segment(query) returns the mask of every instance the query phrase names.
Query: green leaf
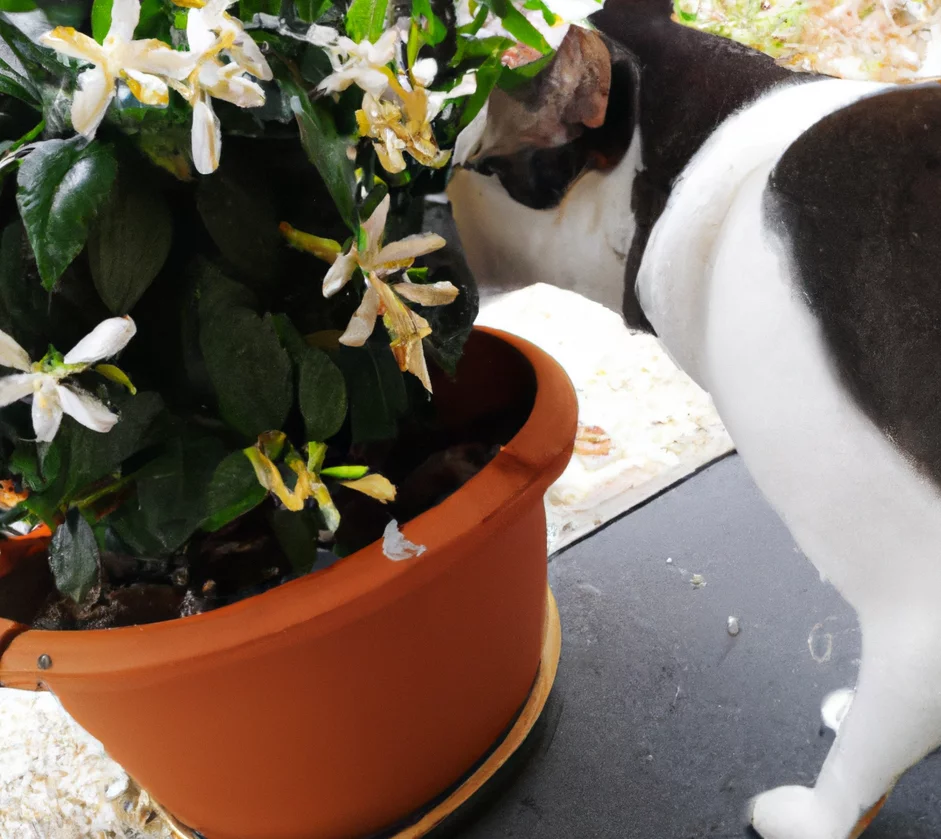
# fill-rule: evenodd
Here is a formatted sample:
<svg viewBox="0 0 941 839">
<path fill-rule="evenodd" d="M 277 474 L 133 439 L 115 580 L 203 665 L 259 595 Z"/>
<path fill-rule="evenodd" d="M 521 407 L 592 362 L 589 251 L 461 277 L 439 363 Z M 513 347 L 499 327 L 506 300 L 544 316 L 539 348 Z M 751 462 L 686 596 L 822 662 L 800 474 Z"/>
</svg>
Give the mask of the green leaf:
<svg viewBox="0 0 941 839">
<path fill-rule="evenodd" d="M 200 300 L 200 342 L 209 378 L 216 394 L 223 419 L 240 434 L 252 440 L 265 431 L 281 429 L 293 402 L 292 369 L 290 359 L 280 343 L 270 316 L 263 319 L 248 307 L 230 306 L 207 311 Z"/>
<path fill-rule="evenodd" d="M 321 102 L 312 103 L 306 92 L 291 79 L 282 79 L 280 83 L 282 91 L 295 115 L 300 132 L 301 142 L 309 159 L 317 169 L 327 188 L 341 217 L 351 231 L 356 228 L 354 196 L 355 186 L 354 164 L 347 155 L 348 141 L 339 134 L 331 114 Z"/>
<path fill-rule="evenodd" d="M 56 529 L 48 550 L 48 558 L 57 589 L 77 603 L 81 603 L 98 582 L 99 572 L 99 550 L 92 528 L 77 510 L 73 509 L 68 514 L 65 522 Z"/>
<path fill-rule="evenodd" d="M 91 16 L 92 34 L 94 38 L 99 44 L 103 42 L 109 31 L 111 26 L 113 0 L 94 0 L 92 7 Z"/>
<path fill-rule="evenodd" d="M 479 113 L 497 84 L 504 69 L 499 55 L 493 53 L 479 68 L 476 75 L 477 85 L 475 91 L 469 98 L 464 108 L 459 124 L 461 128 L 466 127 Z"/>
<path fill-rule="evenodd" d="M 142 0 L 141 5 L 140 19 L 135 33 L 137 38 L 157 38 L 166 42 L 171 43 L 170 20 L 163 0 Z"/>
<path fill-rule="evenodd" d="M 308 346 L 299 363 L 298 400 L 305 423 L 305 441 L 326 441 L 340 430 L 347 414 L 347 397 L 345 381 L 341 372 L 324 351 Z"/>
<path fill-rule="evenodd" d="M 160 192 L 153 188 L 148 188 L 139 180 L 119 176 L 117 184 L 108 201 L 104 203 L 90 232 L 88 243 L 89 264 L 94 284 L 103 302 L 114 315 L 128 314 L 163 267 L 170 250 L 173 234 L 173 223 L 169 208 Z"/>
<path fill-rule="evenodd" d="M 332 0 L 297 0 L 296 5 L 297 16 L 303 21 L 311 23 L 319 20 L 322 16 L 333 4 Z"/>
<path fill-rule="evenodd" d="M 142 469 L 136 481 L 138 498 L 146 528 L 161 546 L 163 552 L 171 554 L 179 549 L 201 525 L 207 514 L 206 499 L 216 471 L 223 456 L 223 445 L 214 438 L 177 437 L 168 443 L 166 451 Z"/>
<path fill-rule="evenodd" d="M 448 29 L 442 21 L 434 12 L 430 0 L 412 0 L 412 20 L 420 24 L 424 18 L 424 25 L 422 29 L 422 40 L 431 47 L 439 44 L 447 37 Z"/>
<path fill-rule="evenodd" d="M 357 42 L 367 39 L 371 42 L 377 41 L 385 29 L 388 6 L 388 0 L 353 0 L 346 15 L 346 32 L 349 37 Z"/>
<path fill-rule="evenodd" d="M 544 55 L 552 52 L 552 48 L 542 35 L 516 7 L 510 0 L 483 0 L 484 4 L 490 8 L 501 20 L 505 29 L 521 42 L 540 51 Z"/>
<path fill-rule="evenodd" d="M 270 525 L 281 548 L 296 573 L 302 574 L 310 571 L 318 558 L 318 537 L 325 524 L 318 510 L 306 509 L 295 512 L 284 509 L 271 510 L 269 518 Z"/>
<path fill-rule="evenodd" d="M 208 488 L 205 508 L 206 516 L 201 526 L 203 530 L 211 532 L 216 531 L 260 504 L 265 500 L 267 493 L 258 481 L 251 464 L 241 451 L 230 453 L 216 468 Z"/>
<path fill-rule="evenodd" d="M 21 165 L 18 175 L 17 203 L 35 256 L 44 287 L 50 291 L 68 266 L 85 246 L 89 226 L 96 212 L 108 195 L 115 180 L 117 164 L 109 146 L 77 136 L 69 140 L 49 140 L 38 144 Z"/>
<path fill-rule="evenodd" d="M 250 282 L 266 283 L 277 277 L 281 243 L 278 228 L 278 223 L 269 188 L 246 168 L 230 166 L 222 168 L 211 177 L 201 178 L 197 194 L 197 207 L 210 236 L 228 263 Z"/>
<path fill-rule="evenodd" d="M 391 439 L 397 434 L 398 420 L 408 409 L 408 400 L 403 377 L 388 346 L 370 342 L 365 347 L 357 348 L 341 346 L 337 360 L 346 380 L 350 409 L 353 442 L 370 442 Z"/>
<path fill-rule="evenodd" d="M 0 11 L 14 13 L 28 12 L 36 9 L 36 3 L 31 0 L 0 0 Z"/>
<path fill-rule="evenodd" d="M 240 16 L 243 21 L 251 21 L 255 14 L 262 13 L 277 16 L 281 15 L 282 0 L 240 0 L 239 7 L 239 12 Z"/>
<path fill-rule="evenodd" d="M 141 392 L 135 396 L 125 395 L 114 400 L 112 406 L 119 414 L 119 422 L 107 433 L 98 433 L 70 421 L 67 428 L 67 437 L 63 442 L 68 452 L 67 478 L 64 493 L 66 497 L 89 484 L 116 471 L 125 460 L 158 442 L 160 438 L 158 419 L 163 409 L 163 402 L 159 395 L 153 392 Z"/>
<path fill-rule="evenodd" d="M 17 72 L 4 60 L 0 57 L 0 93 L 11 96 L 37 108 L 41 106 L 41 97 L 32 81 Z"/>
<path fill-rule="evenodd" d="M 17 220 L 3 229 L 0 239 L 0 329 L 14 336 L 25 348 L 41 351 L 48 336 L 46 327 L 49 299 L 35 275 L 29 276 L 27 261 L 29 254 L 29 247 L 22 224 Z"/>
</svg>

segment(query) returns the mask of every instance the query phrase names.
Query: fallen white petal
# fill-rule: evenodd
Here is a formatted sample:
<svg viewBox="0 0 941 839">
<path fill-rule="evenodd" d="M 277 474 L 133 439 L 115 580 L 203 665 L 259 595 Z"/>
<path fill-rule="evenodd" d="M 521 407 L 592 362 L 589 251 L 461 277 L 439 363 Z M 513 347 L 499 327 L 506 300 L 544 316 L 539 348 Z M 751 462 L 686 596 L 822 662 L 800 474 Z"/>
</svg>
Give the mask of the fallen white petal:
<svg viewBox="0 0 941 839">
<path fill-rule="evenodd" d="M 7 406 L 33 393 L 36 381 L 43 374 L 31 373 L 19 373 L 0 378 L 0 408 Z"/>
<path fill-rule="evenodd" d="M 837 733 L 850 708 L 855 697 L 855 690 L 848 688 L 843 688 L 832 692 L 824 698 L 821 708 L 821 715 L 824 725 L 833 731 Z"/>
<path fill-rule="evenodd" d="M 30 358 L 26 352 L 13 338 L 3 331 L 0 331 L 0 366 L 29 372 L 31 368 Z"/>
<path fill-rule="evenodd" d="M 50 442 L 54 439 L 62 421 L 63 409 L 59 396 L 59 387 L 50 376 L 43 376 L 40 387 L 34 391 L 32 406 L 32 420 L 37 442 Z"/>
<path fill-rule="evenodd" d="M 422 545 L 417 545 L 406 539 L 398 528 L 397 520 L 391 520 L 385 529 L 383 536 L 383 553 L 389 560 L 400 561 L 416 557 L 426 552 L 426 547 Z"/>
<path fill-rule="evenodd" d="M 59 385 L 57 389 L 58 398 L 63 412 L 71 416 L 82 425 L 92 430 L 103 433 L 109 431 L 118 422 L 118 416 L 112 412 L 96 398 L 85 392 L 66 385 Z"/>
<path fill-rule="evenodd" d="M 136 333 L 136 324 L 129 316 L 106 319 L 97 326 L 65 355 L 63 360 L 67 364 L 84 364 L 93 363 L 110 357 L 121 351 Z"/>
</svg>

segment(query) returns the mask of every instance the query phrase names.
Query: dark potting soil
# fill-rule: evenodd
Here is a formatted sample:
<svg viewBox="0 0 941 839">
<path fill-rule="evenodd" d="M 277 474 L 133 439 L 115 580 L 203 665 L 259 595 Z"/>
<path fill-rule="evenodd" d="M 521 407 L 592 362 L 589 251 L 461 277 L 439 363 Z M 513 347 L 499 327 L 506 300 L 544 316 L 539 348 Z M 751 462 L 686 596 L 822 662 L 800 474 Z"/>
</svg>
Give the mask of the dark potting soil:
<svg viewBox="0 0 941 839">
<path fill-rule="evenodd" d="M 343 557 L 381 538 L 386 526 L 393 518 L 401 525 L 437 505 L 482 470 L 524 423 L 531 405 L 520 405 L 456 433 L 421 426 L 400 434 L 397 440 L 354 448 L 347 462 L 360 462 L 389 478 L 397 486 L 397 500 L 387 505 L 342 486 L 330 487 L 341 516 L 341 525 L 332 543 L 318 546 L 312 565 L 300 571 L 293 565 L 272 527 L 272 516 L 292 516 L 272 498 L 217 533 L 197 534 L 179 554 L 169 558 L 150 558 L 103 552 L 100 584 L 80 605 L 56 592 L 47 568 L 42 568 L 42 587 L 37 598 L 36 572 L 29 576 L 31 608 L 10 589 L 17 586 L 16 577 L 3 579 L 0 613 L 5 612 L 4 603 L 17 602 L 15 619 L 28 622 L 35 628 L 51 630 L 85 630 L 147 624 L 209 611 L 260 593 L 314 571 L 323 570 Z"/>
</svg>

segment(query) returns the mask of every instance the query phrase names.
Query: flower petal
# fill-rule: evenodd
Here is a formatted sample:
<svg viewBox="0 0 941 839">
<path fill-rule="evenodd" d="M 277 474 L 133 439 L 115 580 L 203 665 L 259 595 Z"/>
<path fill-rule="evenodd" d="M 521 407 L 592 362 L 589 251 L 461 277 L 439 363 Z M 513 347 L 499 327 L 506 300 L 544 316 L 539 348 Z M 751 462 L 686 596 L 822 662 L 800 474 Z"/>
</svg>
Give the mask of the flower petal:
<svg viewBox="0 0 941 839">
<path fill-rule="evenodd" d="M 426 360 L 424 354 L 422 340 L 419 338 L 409 345 L 407 353 L 407 370 L 418 378 L 429 393 L 433 392 Z"/>
<path fill-rule="evenodd" d="M 32 406 L 32 420 L 37 442 L 52 442 L 61 424 L 63 413 L 59 392 L 60 388 L 50 376 L 43 376 L 40 386 L 34 390 Z"/>
<path fill-rule="evenodd" d="M 98 65 L 105 63 L 107 58 L 105 51 L 93 38 L 70 27 L 64 27 L 60 26 L 40 36 L 38 40 L 41 44 L 63 55 Z"/>
<path fill-rule="evenodd" d="M 213 30 L 214 16 L 214 9 L 207 6 L 202 8 L 191 8 L 187 13 L 186 34 L 190 51 L 197 54 L 205 53 L 215 44 L 216 38 Z"/>
<path fill-rule="evenodd" d="M 375 258 L 375 264 L 382 267 L 389 266 L 391 270 L 396 270 L 401 264 L 410 263 L 416 258 L 440 249 L 446 245 L 446 241 L 439 235 L 431 233 L 424 233 L 409 236 L 384 246 Z"/>
<path fill-rule="evenodd" d="M 251 74 L 262 81 L 270 81 L 273 77 L 273 73 L 259 46 L 251 36 L 239 27 L 240 32 L 234 44 L 229 48 L 228 52 L 232 59 Z"/>
<path fill-rule="evenodd" d="M 0 366 L 29 372 L 31 368 L 30 358 L 26 352 L 13 338 L 3 331 L 0 331 Z"/>
<path fill-rule="evenodd" d="M 378 314 L 380 299 L 378 294 L 370 285 L 366 291 L 362 301 L 350 320 L 346 330 L 340 338 L 340 343 L 349 346 L 363 346 L 374 330 Z"/>
<path fill-rule="evenodd" d="M 253 80 L 232 74 L 231 79 L 224 76 L 213 86 L 203 85 L 211 96 L 231 103 L 243 108 L 252 108 L 259 107 L 265 104 L 265 94 L 263 89 Z M 235 67 L 238 65 L 230 64 L 229 67 Z"/>
<path fill-rule="evenodd" d="M 213 111 L 208 96 L 203 95 L 196 102 L 193 107 L 192 144 L 192 154 L 195 167 L 200 174 L 211 174 L 218 167 L 221 155 L 221 146 L 222 138 L 220 121 Z"/>
<path fill-rule="evenodd" d="M 93 138 L 96 131 L 115 95 L 115 79 L 102 68 L 96 66 L 81 73 L 78 78 L 79 89 L 75 92 L 71 108 L 71 117 L 74 129 L 89 139 Z"/>
<path fill-rule="evenodd" d="M 393 290 L 400 296 L 410 301 L 423 306 L 436 306 L 449 304 L 455 300 L 459 294 L 459 289 L 449 282 L 441 281 L 430 284 L 419 284 L 408 282 L 397 283 L 392 286 Z"/>
<path fill-rule="evenodd" d="M 377 206 L 370 217 L 361 225 L 365 234 L 367 246 L 361 262 L 367 266 L 371 265 L 381 246 L 390 206 L 390 197 L 388 193 Z"/>
<path fill-rule="evenodd" d="M 333 296 L 348 283 L 359 263 L 359 256 L 354 245 L 348 253 L 338 255 L 324 277 L 323 286 L 323 295 L 328 298 Z"/>
<path fill-rule="evenodd" d="M 65 385 L 58 385 L 57 392 L 62 411 L 71 416 L 82 425 L 97 432 L 104 433 L 110 431 L 118 420 L 118 416 L 112 412 L 100 401 L 84 391 Z"/>
<path fill-rule="evenodd" d="M 152 75 L 164 76 L 176 80 L 184 80 L 195 70 L 199 57 L 198 53 L 174 50 L 168 45 L 157 39 L 146 39 L 132 42 L 125 46 L 123 54 L 123 67 Z"/>
<path fill-rule="evenodd" d="M 117 40 L 127 42 L 132 40 L 140 17 L 140 0 L 114 0 L 111 9 L 111 26 L 105 42 Z"/>
<path fill-rule="evenodd" d="M 32 373 L 19 373 L 0 378 L 0 407 L 5 407 L 25 397 L 34 392 L 36 383 L 44 374 Z"/>
<path fill-rule="evenodd" d="M 438 71 L 437 62 L 432 57 L 416 60 L 411 69 L 411 74 L 415 82 L 423 87 L 427 87 L 431 85 Z"/>
<path fill-rule="evenodd" d="M 396 500 L 396 488 L 387 478 L 378 474 L 371 474 L 359 479 L 353 480 L 339 481 L 343 486 L 364 494 L 384 504 Z"/>
<path fill-rule="evenodd" d="M 127 84 L 133 95 L 143 104 L 164 107 L 169 104 L 169 90 L 166 82 L 156 76 L 136 71 L 126 67 L 125 72 Z"/>
<path fill-rule="evenodd" d="M 128 316 L 107 319 L 98 325 L 66 354 L 63 359 L 65 364 L 90 364 L 110 357 L 121 351 L 135 335 L 137 330 L 136 323 Z"/>
</svg>

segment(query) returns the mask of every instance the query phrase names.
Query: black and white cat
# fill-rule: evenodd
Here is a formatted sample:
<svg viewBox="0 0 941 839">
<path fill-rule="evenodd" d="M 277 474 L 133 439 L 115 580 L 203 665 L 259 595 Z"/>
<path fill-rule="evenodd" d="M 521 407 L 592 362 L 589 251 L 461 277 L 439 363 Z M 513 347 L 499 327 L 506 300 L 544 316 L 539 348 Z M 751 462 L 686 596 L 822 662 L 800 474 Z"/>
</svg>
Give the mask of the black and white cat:
<svg viewBox="0 0 941 839">
<path fill-rule="evenodd" d="M 593 22 L 605 37 L 571 32 L 550 71 L 527 92 L 496 95 L 458 150 L 479 173 L 459 172 L 449 188 L 456 220 L 472 267 L 481 283 L 508 287 L 540 281 L 568 287 L 624 312 L 629 325 L 652 327 L 678 364 L 710 393 L 746 465 L 807 556 L 857 610 L 862 629 L 863 654 L 855 697 L 814 787 L 783 787 L 758 796 L 749 807 L 749 820 L 764 839 L 845 839 L 858 836 L 901 774 L 941 744 L 941 192 L 941 85 L 899 87 L 791 74 L 757 53 L 670 22 L 669 0 L 611 0 Z M 607 97 L 603 119 L 569 108 L 588 72 Z"/>
</svg>

